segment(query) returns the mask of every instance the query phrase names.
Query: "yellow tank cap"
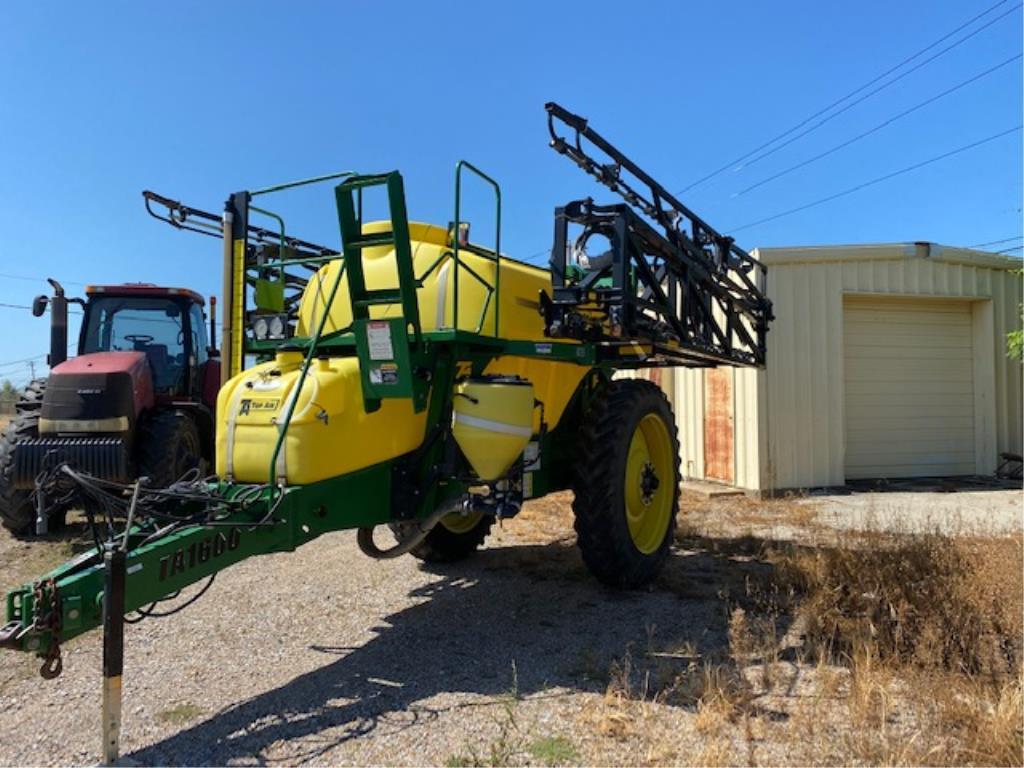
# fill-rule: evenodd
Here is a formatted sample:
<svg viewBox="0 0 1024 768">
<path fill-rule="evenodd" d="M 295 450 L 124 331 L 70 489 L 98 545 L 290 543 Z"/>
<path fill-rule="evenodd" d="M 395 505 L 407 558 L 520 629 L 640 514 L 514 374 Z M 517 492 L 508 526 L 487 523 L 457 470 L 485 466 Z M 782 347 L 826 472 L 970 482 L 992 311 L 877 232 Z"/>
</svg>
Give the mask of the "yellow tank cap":
<svg viewBox="0 0 1024 768">
<path fill-rule="evenodd" d="M 301 365 L 304 359 L 304 354 L 302 350 L 290 347 L 283 347 L 276 350 L 275 357 L 275 361 L 277 365 L 283 368 L 290 368 L 294 366 Z"/>
</svg>

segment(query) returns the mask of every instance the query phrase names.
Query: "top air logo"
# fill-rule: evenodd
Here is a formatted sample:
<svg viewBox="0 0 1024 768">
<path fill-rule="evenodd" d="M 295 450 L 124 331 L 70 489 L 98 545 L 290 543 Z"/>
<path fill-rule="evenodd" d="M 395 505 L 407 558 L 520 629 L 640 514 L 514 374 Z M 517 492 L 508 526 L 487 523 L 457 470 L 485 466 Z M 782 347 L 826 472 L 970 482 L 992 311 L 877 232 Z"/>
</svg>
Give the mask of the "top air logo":
<svg viewBox="0 0 1024 768">
<path fill-rule="evenodd" d="M 269 399 L 257 399 L 245 398 L 240 401 L 239 416 L 243 416 L 248 415 L 252 412 L 269 411 L 276 411 L 281 401 L 277 398 Z"/>
</svg>

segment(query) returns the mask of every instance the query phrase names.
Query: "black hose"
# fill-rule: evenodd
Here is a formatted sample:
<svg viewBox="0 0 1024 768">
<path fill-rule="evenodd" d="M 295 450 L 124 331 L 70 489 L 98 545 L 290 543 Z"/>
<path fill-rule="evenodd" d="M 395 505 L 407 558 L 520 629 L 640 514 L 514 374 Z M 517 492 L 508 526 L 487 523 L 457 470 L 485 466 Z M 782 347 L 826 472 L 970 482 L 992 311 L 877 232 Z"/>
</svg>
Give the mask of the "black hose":
<svg viewBox="0 0 1024 768">
<path fill-rule="evenodd" d="M 368 556 L 375 559 L 392 559 L 408 553 L 422 542 L 434 527 L 444 517 L 455 512 L 461 511 L 466 503 L 465 499 L 461 497 L 443 506 L 426 518 L 416 523 L 417 532 L 409 538 L 386 550 L 380 549 L 373 540 L 374 527 L 362 527 L 357 530 L 357 543 L 361 551 Z"/>
<path fill-rule="evenodd" d="M 183 610 L 194 603 L 204 595 L 213 583 L 217 574 L 214 572 L 209 578 L 202 588 L 185 602 L 167 611 L 159 612 L 153 610 L 158 603 L 173 599 L 180 594 L 180 590 L 168 596 L 155 601 L 148 606 L 144 608 L 137 609 L 138 617 L 133 617 L 125 616 L 125 622 L 134 624 L 140 622 L 146 618 L 161 618 L 173 615 Z"/>
</svg>

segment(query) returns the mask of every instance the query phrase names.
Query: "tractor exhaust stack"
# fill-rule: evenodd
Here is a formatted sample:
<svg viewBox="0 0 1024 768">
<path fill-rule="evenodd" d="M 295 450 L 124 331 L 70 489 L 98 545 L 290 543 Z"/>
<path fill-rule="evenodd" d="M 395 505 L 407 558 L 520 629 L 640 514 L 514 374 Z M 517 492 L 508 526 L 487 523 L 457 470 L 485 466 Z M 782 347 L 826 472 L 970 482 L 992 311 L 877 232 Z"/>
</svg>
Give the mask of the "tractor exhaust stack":
<svg viewBox="0 0 1024 768">
<path fill-rule="evenodd" d="M 37 317 L 42 315 L 49 303 L 51 310 L 51 330 L 50 351 L 47 357 L 47 365 L 52 368 L 66 361 L 68 345 L 67 315 L 67 301 L 62 284 L 51 278 L 46 278 L 54 290 L 54 296 L 50 298 L 43 295 L 37 296 L 33 302 L 32 309 L 33 315 Z"/>
</svg>

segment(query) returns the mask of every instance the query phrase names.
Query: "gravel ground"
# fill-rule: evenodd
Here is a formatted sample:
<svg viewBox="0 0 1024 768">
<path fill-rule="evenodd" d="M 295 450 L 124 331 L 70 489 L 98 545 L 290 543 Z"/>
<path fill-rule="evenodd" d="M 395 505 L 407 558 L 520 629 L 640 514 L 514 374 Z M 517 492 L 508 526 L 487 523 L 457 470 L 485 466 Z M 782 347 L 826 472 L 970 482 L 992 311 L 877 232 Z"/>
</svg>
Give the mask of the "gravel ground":
<svg viewBox="0 0 1024 768">
<path fill-rule="evenodd" d="M 933 533 L 966 536 L 972 535 L 995 536 L 1018 533 L 1024 528 L 1024 497 L 1019 489 L 986 489 L 955 492 L 935 491 L 897 491 L 816 496 L 807 501 L 816 508 L 819 524 L 851 530 L 884 530 L 897 533 Z"/>
<path fill-rule="evenodd" d="M 529 744 L 547 738 L 565 739 L 586 756 L 586 742 L 578 736 L 579 718 L 590 700 L 602 698 L 611 661 L 635 643 L 719 645 L 725 642 L 724 614 L 716 609 L 713 588 L 703 600 L 683 600 L 668 590 L 621 594 L 603 589 L 586 572 L 562 516 L 539 536 L 548 543 L 525 543 L 510 523 L 471 561 L 430 571 L 411 557 L 376 563 L 359 554 L 352 533 L 329 534 L 293 553 L 254 558 L 223 572 L 204 598 L 175 617 L 127 626 L 122 754 L 140 764 L 444 764 L 473 753 L 486 753 L 506 739 L 513 719 L 521 763 L 530 759 Z M 101 644 L 98 631 L 66 644 L 64 674 L 50 683 L 36 677 L 37 661 L 22 654 L 0 654 L 0 764 L 89 764 L 99 752 Z M 709 563 L 673 563 L 673 570 L 706 571 Z M 1 558 L 26 549 L 5 538 Z"/>
<path fill-rule="evenodd" d="M 486 547 L 468 562 L 430 569 L 409 557 L 377 563 L 360 555 L 351 532 L 327 535 L 292 553 L 254 558 L 223 572 L 204 598 L 175 617 L 127 626 L 122 754 L 137 765 L 330 764 L 334 765 L 543 764 L 566 762 L 592 764 L 708 763 L 716 758 L 695 726 L 698 715 L 693 708 L 655 704 L 644 710 L 644 730 L 665 734 L 663 740 L 625 736 L 608 714 L 605 694 L 611 669 L 628 651 L 685 663 L 687 658 L 713 657 L 727 647 L 728 599 L 762 563 L 705 550 L 675 549 L 663 576 L 646 592 L 610 592 L 589 576 L 574 545 L 566 495 L 528 504 L 522 515 L 491 536 Z M 94 631 L 65 645 L 64 675 L 49 683 L 36 676 L 38 661 L 23 654 L 0 653 L 0 765 L 95 764 L 100 750 L 100 634 Z M 64 557 L 68 543 L 19 544 L 1 537 L 0 561 L 36 571 L 42 546 Z M 759 762 L 798 761 L 785 744 L 759 737 Z M 789 715 L 759 719 L 767 727 Z"/>
</svg>

